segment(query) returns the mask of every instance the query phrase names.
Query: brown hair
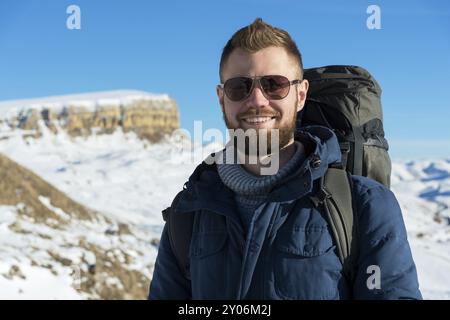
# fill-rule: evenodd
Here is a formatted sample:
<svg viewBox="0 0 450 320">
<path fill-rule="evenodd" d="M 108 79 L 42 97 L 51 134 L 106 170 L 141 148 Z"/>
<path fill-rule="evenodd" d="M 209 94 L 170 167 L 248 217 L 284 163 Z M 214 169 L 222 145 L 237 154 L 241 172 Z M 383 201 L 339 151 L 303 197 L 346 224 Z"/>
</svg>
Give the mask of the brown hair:
<svg viewBox="0 0 450 320">
<path fill-rule="evenodd" d="M 303 67 L 301 55 L 294 40 L 290 37 L 289 33 L 284 30 L 274 27 L 264 22 L 261 18 L 256 18 L 252 24 L 242 28 L 235 33 L 227 43 L 224 48 L 221 56 L 219 74 L 222 82 L 222 71 L 226 62 L 226 61 L 235 48 L 239 48 L 249 53 L 253 53 L 271 46 L 283 47 L 291 57 L 295 59 L 299 66 L 299 76 L 302 77 L 303 73 Z"/>
</svg>

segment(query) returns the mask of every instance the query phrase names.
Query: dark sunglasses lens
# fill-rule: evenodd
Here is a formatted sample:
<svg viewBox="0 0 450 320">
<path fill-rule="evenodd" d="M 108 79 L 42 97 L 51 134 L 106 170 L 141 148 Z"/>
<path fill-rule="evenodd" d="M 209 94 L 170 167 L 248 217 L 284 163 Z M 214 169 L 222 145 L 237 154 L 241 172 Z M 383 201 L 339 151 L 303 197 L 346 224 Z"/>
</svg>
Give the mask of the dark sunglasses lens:
<svg viewBox="0 0 450 320">
<path fill-rule="evenodd" d="M 226 81 L 224 85 L 224 90 L 228 98 L 233 101 L 238 101 L 242 100 L 247 97 L 250 92 L 252 85 L 253 79 L 245 77 L 236 77 L 238 78 L 233 78 Z"/>
<path fill-rule="evenodd" d="M 290 89 L 290 83 L 289 79 L 283 76 L 275 75 L 265 76 L 260 79 L 261 86 L 266 94 L 272 99 L 277 100 L 285 98 L 288 94 Z"/>
</svg>

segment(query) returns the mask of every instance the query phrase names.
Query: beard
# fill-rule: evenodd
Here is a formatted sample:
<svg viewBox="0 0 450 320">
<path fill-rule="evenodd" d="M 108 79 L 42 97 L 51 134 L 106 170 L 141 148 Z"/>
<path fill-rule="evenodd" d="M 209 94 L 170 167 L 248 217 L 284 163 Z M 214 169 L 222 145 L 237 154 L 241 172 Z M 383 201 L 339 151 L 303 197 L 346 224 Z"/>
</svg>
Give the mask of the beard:
<svg viewBox="0 0 450 320">
<path fill-rule="evenodd" d="M 230 131 L 230 137 L 234 148 L 248 156 L 260 156 L 269 155 L 273 153 L 278 152 L 289 144 L 293 138 L 296 129 L 297 117 L 297 112 L 294 112 L 294 116 L 283 123 L 280 122 L 281 114 L 275 111 L 269 112 L 266 111 L 262 112 L 258 109 L 251 108 L 247 111 L 236 116 L 238 123 L 237 125 L 233 125 L 224 112 L 223 115 L 226 126 Z M 252 129 L 244 129 L 240 123 L 244 120 L 239 120 L 248 116 L 274 117 L 276 122 L 273 128 Z M 278 135 L 273 131 L 278 129 Z M 273 137 L 275 141 L 271 141 Z M 295 106 L 296 106 L 298 102 L 297 100 Z"/>
</svg>

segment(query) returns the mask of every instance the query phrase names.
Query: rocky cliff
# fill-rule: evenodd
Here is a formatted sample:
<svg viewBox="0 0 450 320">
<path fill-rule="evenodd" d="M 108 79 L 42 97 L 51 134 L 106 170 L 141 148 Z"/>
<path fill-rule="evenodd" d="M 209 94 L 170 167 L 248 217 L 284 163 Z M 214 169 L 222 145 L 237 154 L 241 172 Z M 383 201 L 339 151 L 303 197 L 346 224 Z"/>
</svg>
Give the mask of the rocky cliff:
<svg viewBox="0 0 450 320">
<path fill-rule="evenodd" d="M 154 142 L 160 140 L 165 134 L 169 134 L 179 127 L 179 115 L 176 102 L 166 95 L 156 95 L 140 91 L 110 91 L 95 93 L 12 101 L 0 102 L 0 129 L 4 136 L 7 131 L 18 128 L 26 131 L 26 135 L 38 137 L 42 134 L 41 125 L 48 127 L 52 132 L 56 133 L 60 130 L 64 130 L 72 136 L 82 136 L 89 135 L 94 131 L 98 133 L 110 133 L 120 128 L 125 132 L 133 131 L 141 138 Z"/>
</svg>

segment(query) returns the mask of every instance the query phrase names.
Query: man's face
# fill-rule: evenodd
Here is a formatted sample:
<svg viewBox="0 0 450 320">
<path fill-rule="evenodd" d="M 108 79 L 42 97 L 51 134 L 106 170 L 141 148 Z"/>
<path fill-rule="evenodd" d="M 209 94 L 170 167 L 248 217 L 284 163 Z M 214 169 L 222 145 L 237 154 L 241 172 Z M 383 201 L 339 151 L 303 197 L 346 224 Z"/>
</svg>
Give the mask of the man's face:
<svg viewBox="0 0 450 320">
<path fill-rule="evenodd" d="M 264 95 L 260 86 L 256 82 L 253 91 L 247 98 L 241 101 L 232 101 L 227 97 L 222 88 L 216 89 L 224 117 L 228 129 L 240 129 L 244 130 L 253 129 L 257 132 L 265 128 L 269 134 L 268 143 L 269 141 L 268 152 L 273 151 L 270 147 L 270 133 L 272 129 L 279 129 L 279 148 L 283 148 L 293 141 L 296 122 L 296 114 L 304 107 L 308 84 L 305 79 L 301 84 L 291 86 L 288 95 L 280 100 L 272 100 Z M 288 55 L 285 49 L 280 47 L 269 47 L 254 53 L 248 53 L 238 48 L 233 51 L 226 62 L 222 71 L 223 81 L 240 76 L 251 77 L 269 75 L 283 75 L 291 81 L 299 78 L 299 68 L 294 59 Z"/>
</svg>

